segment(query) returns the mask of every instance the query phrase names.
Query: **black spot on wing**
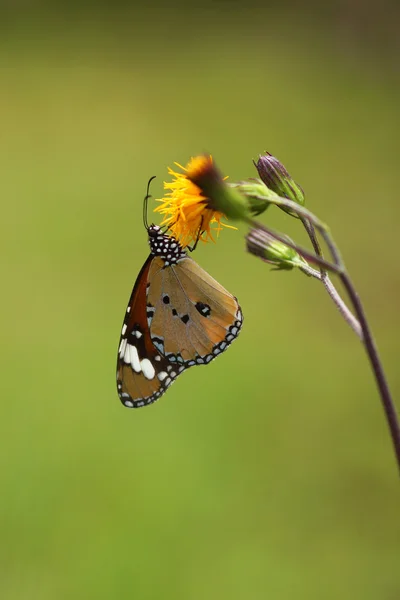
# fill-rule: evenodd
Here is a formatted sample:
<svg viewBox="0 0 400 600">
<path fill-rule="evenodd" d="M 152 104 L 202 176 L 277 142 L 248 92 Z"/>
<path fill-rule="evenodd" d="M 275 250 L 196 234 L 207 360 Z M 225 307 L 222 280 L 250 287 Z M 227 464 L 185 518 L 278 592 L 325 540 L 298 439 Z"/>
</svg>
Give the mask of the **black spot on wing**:
<svg viewBox="0 0 400 600">
<path fill-rule="evenodd" d="M 210 316 L 211 312 L 211 309 L 209 305 L 200 301 L 195 304 L 195 307 L 200 314 L 205 317 L 206 317 Z"/>
</svg>

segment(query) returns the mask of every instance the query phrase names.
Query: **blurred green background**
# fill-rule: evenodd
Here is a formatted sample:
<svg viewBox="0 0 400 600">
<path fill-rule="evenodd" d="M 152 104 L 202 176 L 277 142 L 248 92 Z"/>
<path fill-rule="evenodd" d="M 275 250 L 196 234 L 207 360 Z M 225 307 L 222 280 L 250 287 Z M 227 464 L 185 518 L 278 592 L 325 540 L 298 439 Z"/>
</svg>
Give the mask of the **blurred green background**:
<svg viewBox="0 0 400 600">
<path fill-rule="evenodd" d="M 400 597 L 400 496 L 395 461 L 376 387 L 363 349 L 318 283 L 296 273 L 277 273 L 244 252 L 244 227 L 237 232 L 223 231 L 217 245 L 200 246 L 194 258 L 240 300 L 246 320 L 239 339 L 226 354 L 207 368 L 190 369 L 155 406 L 134 411 L 123 409 L 115 391 L 115 364 L 120 328 L 131 289 L 149 250 L 140 214 L 148 177 L 158 175 L 152 193 L 160 198 L 168 166 L 208 150 L 231 181 L 256 175 L 251 160 L 266 149 L 277 156 L 306 190 L 308 207 L 330 224 L 366 308 L 395 398 L 400 392 L 399 359 L 398 178 L 400 98 L 396 4 L 384 1 L 374 8 L 360 1 L 271 5 L 226 2 L 191 5 L 71 4 L 20 1 L 3 3 L 0 8 L 0 83 L 3 324 L 0 432 L 0 597 L 4 599 L 125 598 L 178 600 L 305 599 L 394 600 Z M 305 243 L 305 237 L 294 219 L 270 210 L 262 219 Z"/>
</svg>

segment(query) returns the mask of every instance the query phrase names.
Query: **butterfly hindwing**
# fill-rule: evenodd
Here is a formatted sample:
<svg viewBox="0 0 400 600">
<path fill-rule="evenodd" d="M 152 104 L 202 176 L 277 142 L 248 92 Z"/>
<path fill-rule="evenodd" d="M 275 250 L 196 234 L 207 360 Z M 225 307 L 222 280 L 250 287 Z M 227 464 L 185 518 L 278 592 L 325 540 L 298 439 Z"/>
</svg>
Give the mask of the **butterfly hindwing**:
<svg viewBox="0 0 400 600">
<path fill-rule="evenodd" d="M 147 299 L 152 308 L 150 323 L 150 334 L 153 342 L 161 353 L 170 361 L 189 367 L 198 364 L 206 364 L 225 350 L 237 336 L 242 324 L 242 312 L 236 299 L 194 261 L 188 257 L 179 260 L 177 264 L 165 267 L 161 258 L 156 257 L 150 267 L 149 276 L 150 283 Z"/>
</svg>

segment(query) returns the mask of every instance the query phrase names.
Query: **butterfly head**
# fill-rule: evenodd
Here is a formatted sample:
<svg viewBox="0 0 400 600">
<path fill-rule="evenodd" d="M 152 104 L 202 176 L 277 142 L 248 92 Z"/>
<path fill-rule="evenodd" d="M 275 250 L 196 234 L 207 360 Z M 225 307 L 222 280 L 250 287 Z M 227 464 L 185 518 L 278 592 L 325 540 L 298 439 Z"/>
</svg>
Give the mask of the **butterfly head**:
<svg viewBox="0 0 400 600">
<path fill-rule="evenodd" d="M 161 257 L 165 262 L 166 266 L 177 263 L 181 260 L 187 257 L 187 255 L 180 243 L 176 238 L 163 232 L 160 226 L 152 224 L 148 228 L 148 238 L 150 249 L 152 255 Z"/>
<path fill-rule="evenodd" d="M 155 257 L 158 256 L 164 260 L 164 266 L 169 266 L 172 264 L 176 264 L 182 259 L 187 257 L 186 253 L 179 241 L 174 237 L 164 233 L 161 227 L 154 224 L 148 225 L 147 216 L 148 199 L 150 198 L 149 190 L 153 177 L 149 181 L 147 187 L 147 192 L 143 204 L 143 222 L 148 234 L 148 240 L 150 247 L 151 254 Z"/>
</svg>

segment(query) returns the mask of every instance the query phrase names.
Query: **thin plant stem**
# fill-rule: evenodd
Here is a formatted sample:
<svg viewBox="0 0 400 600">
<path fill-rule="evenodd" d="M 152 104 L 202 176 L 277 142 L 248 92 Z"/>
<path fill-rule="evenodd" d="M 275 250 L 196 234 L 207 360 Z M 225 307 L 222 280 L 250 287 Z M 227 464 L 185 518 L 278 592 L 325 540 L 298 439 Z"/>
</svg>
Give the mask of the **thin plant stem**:
<svg viewBox="0 0 400 600">
<path fill-rule="evenodd" d="M 345 272 L 340 275 L 342 282 L 348 293 L 360 322 L 363 331 L 365 347 L 371 364 L 380 393 L 381 398 L 391 435 L 399 468 L 400 470 L 400 430 L 398 417 L 390 392 L 386 378 L 376 345 L 372 336 L 362 304 L 348 274 Z"/>
<path fill-rule="evenodd" d="M 361 326 L 359 322 L 349 310 L 335 288 L 329 277 L 323 278 L 323 273 L 307 265 L 304 266 L 297 267 L 304 273 L 317 279 L 323 283 L 328 293 L 342 315 L 343 317 L 362 342 L 364 338 Z"/>
<path fill-rule="evenodd" d="M 331 280 L 327 271 L 321 268 L 320 272 L 318 277 L 323 284 L 327 292 L 343 317 L 344 319 L 353 330 L 362 342 L 363 340 L 363 333 L 360 324 L 351 312 L 338 292 Z M 315 253 L 322 258 L 323 258 L 322 250 L 314 228 L 313 224 L 304 217 L 300 217 L 301 220 L 313 246 Z"/>
</svg>

